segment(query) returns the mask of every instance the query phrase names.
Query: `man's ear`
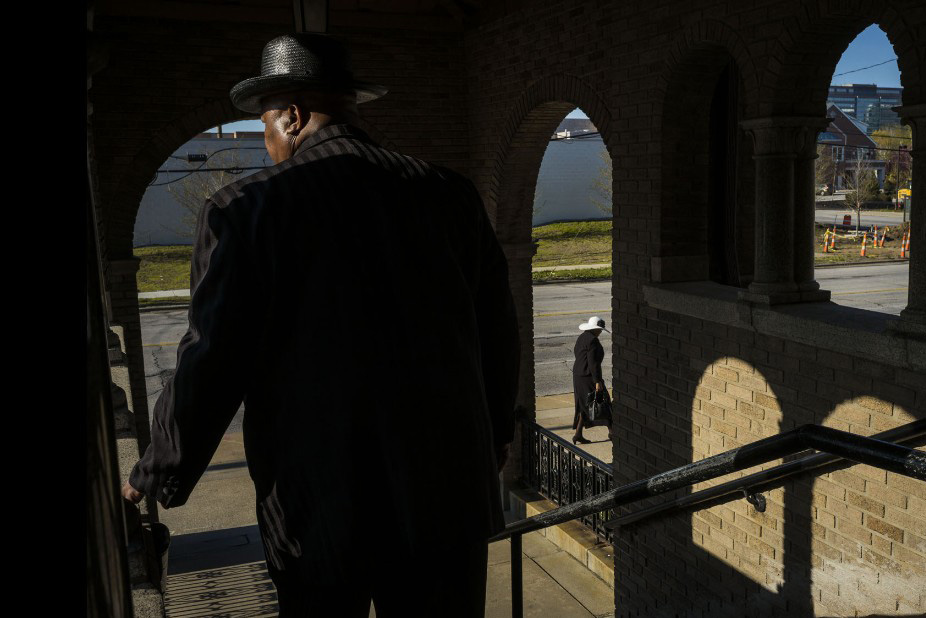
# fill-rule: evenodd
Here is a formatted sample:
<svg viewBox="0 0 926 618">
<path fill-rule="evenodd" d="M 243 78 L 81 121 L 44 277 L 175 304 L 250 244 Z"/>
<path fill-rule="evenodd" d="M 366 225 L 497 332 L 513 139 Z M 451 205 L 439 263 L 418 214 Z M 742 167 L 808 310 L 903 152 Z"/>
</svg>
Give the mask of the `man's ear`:
<svg viewBox="0 0 926 618">
<path fill-rule="evenodd" d="M 286 135 L 298 135 L 308 123 L 310 118 L 310 113 L 301 104 L 293 103 L 288 106 L 287 111 L 289 123 L 285 131 Z"/>
</svg>

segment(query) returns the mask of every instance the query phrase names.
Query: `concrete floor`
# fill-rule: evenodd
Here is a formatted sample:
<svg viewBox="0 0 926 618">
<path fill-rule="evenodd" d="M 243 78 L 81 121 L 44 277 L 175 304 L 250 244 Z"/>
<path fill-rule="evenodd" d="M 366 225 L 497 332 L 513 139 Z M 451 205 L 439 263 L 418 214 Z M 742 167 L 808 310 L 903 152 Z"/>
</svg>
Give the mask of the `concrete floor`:
<svg viewBox="0 0 926 618">
<path fill-rule="evenodd" d="M 225 435 L 207 470 L 185 506 L 175 509 L 160 509 L 160 518 L 172 532 L 165 603 L 168 617 L 175 618 L 277 616 L 276 593 L 265 567 L 261 542 L 256 523 L 254 489 L 247 470 L 240 430 Z M 613 589 L 570 555 L 537 533 L 524 536 L 522 549 L 525 617 L 612 617 L 614 609 Z M 486 618 L 506 618 L 511 615 L 510 543 L 506 540 L 490 545 L 487 575 Z M 572 408 L 570 395 L 538 399 L 538 416 L 558 433 L 568 410 L 568 423 L 571 428 Z M 598 457 L 610 462 L 610 447 L 599 441 L 585 447 Z M 595 432 L 606 432 L 605 428 L 593 428 L 588 435 L 597 440 Z M 563 406 L 567 398 L 570 405 L 567 411 Z"/>
</svg>

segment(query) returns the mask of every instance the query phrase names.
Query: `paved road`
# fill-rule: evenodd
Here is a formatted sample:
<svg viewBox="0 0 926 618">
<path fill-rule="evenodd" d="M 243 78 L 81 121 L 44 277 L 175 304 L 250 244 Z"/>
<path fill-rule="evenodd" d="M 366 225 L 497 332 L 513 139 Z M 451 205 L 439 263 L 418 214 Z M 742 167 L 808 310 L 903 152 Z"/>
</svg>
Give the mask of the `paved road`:
<svg viewBox="0 0 926 618">
<path fill-rule="evenodd" d="M 876 225 L 880 227 L 900 225 L 903 221 L 903 213 L 879 212 L 867 213 L 863 211 L 860 221 L 860 229 Z M 843 210 L 817 209 L 815 212 L 815 219 L 816 223 L 827 225 L 842 225 L 844 215 L 851 215 L 852 219 L 852 225 L 855 225 L 857 217 L 853 211 L 849 210 Z"/>
<path fill-rule="evenodd" d="M 534 342 L 536 395 L 541 396 L 572 391 L 571 368 L 574 361 L 573 347 L 580 332 L 577 326 L 596 314 L 612 326 L 610 282 L 547 284 L 534 286 Z M 897 315 L 906 306 L 909 271 L 909 263 L 892 263 L 880 265 L 850 266 L 817 269 L 816 276 L 822 287 L 831 290 L 833 301 L 839 304 Z M 187 326 L 185 309 L 143 313 L 141 317 L 147 383 L 150 410 L 175 367 L 177 345 Z M 605 350 L 604 375 L 611 375 L 611 335 L 602 332 L 601 340 Z M 240 413 L 233 422 L 230 431 L 240 430 Z"/>
</svg>

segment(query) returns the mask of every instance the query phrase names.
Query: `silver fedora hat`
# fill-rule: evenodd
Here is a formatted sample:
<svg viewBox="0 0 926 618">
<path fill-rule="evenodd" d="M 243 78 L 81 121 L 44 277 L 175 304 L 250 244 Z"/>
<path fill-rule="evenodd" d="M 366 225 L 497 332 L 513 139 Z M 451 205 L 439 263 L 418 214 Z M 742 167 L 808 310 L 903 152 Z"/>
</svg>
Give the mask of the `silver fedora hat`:
<svg viewBox="0 0 926 618">
<path fill-rule="evenodd" d="M 389 90 L 379 85 L 355 80 L 350 69 L 348 51 L 342 44 L 326 35 L 307 33 L 298 33 L 280 36 L 267 43 L 263 49 L 261 61 L 261 74 L 238 83 L 230 91 L 231 100 L 236 107 L 244 111 L 257 114 L 261 113 L 260 100 L 270 95 L 301 90 L 311 90 L 333 92 L 348 90 L 356 92 L 358 103 L 368 102 L 384 95 Z"/>
</svg>

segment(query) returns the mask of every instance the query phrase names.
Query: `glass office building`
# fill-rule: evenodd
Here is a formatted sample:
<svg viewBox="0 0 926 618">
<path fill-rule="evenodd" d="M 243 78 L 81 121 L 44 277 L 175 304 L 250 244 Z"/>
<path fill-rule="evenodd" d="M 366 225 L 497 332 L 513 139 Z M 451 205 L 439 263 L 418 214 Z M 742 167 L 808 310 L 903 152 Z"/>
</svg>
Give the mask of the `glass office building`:
<svg viewBox="0 0 926 618">
<path fill-rule="evenodd" d="M 902 88 L 880 87 L 874 84 L 848 84 L 844 85 L 830 85 L 828 102 L 837 105 L 842 111 L 867 124 L 869 134 L 883 127 L 900 125 L 899 116 L 891 108 L 901 105 L 901 98 Z"/>
</svg>

